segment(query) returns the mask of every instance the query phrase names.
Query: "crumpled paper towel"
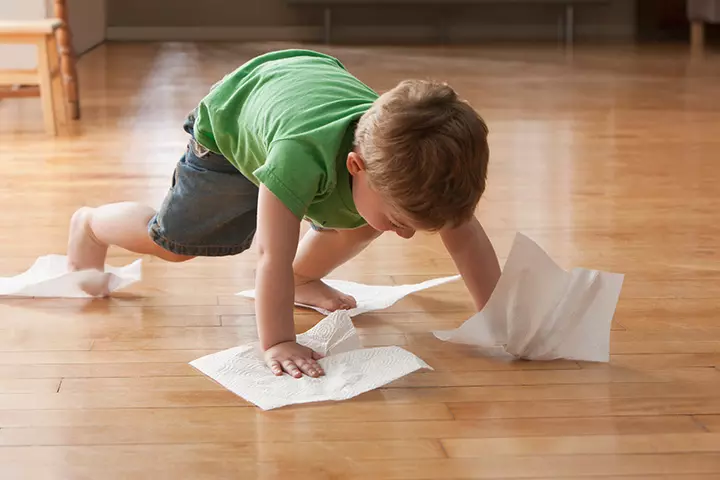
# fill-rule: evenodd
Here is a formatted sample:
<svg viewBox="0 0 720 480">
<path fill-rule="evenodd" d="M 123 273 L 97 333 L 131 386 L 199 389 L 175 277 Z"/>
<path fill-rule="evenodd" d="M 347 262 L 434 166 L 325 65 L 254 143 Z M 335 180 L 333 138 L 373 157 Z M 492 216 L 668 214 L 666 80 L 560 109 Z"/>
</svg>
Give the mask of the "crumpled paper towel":
<svg viewBox="0 0 720 480">
<path fill-rule="evenodd" d="M 351 317 L 369 312 L 388 308 L 407 295 L 460 279 L 460 275 L 456 275 L 429 280 L 417 284 L 395 285 L 387 286 L 362 284 L 349 281 L 328 279 L 323 280 L 326 284 L 356 299 L 357 307 L 347 311 Z M 313 309 L 325 315 L 330 315 L 330 311 L 296 302 L 297 306 Z M 237 295 L 255 299 L 255 290 L 247 290 L 238 293 Z"/>
<path fill-rule="evenodd" d="M 611 324 L 624 279 L 623 275 L 579 268 L 566 273 L 532 240 L 521 234 L 517 234 L 500 279 L 485 308 L 454 330 L 433 332 L 436 337 L 445 341 L 479 346 L 491 350 L 503 349 L 516 357 L 531 360 L 550 360 L 562 358 L 583 361 L 607 362 L 609 358 L 609 347 Z"/>
<path fill-rule="evenodd" d="M 432 369 L 425 362 L 411 353 L 397 346 L 370 348 L 362 348 L 351 319 L 347 311 L 337 311 L 325 318 L 310 330 L 297 336 L 297 342 L 326 356 L 318 361 L 325 371 L 325 376 L 316 378 L 305 376 L 299 379 L 287 375 L 275 376 L 265 363 L 258 342 L 232 348 L 194 360 L 191 365 L 237 395 L 265 410 L 269 410 L 293 404 L 349 399 L 367 391 L 375 389 L 422 368 Z"/>
<path fill-rule="evenodd" d="M 105 273 L 97 270 L 69 271 L 67 257 L 59 255 L 49 255 L 38 258 L 28 271 L 13 277 L 0 278 L 0 296 L 25 297 L 84 298 L 91 298 L 95 295 L 86 292 L 102 292 L 106 294 L 126 287 L 142 279 L 141 259 L 123 267 L 105 266 Z"/>
</svg>

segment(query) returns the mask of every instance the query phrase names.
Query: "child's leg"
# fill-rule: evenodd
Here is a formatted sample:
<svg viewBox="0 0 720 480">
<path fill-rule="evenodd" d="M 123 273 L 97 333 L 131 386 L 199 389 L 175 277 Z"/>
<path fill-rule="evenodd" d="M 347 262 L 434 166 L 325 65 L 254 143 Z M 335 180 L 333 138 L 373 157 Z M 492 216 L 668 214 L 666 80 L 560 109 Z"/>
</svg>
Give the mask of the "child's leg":
<svg viewBox="0 0 720 480">
<path fill-rule="evenodd" d="M 77 211 L 71 221 L 68 253 L 70 268 L 77 270 L 94 268 L 102 270 L 109 245 L 115 245 L 136 253 L 153 255 L 162 259 L 175 262 L 188 260 L 197 256 L 223 256 L 239 254 L 250 246 L 256 227 L 258 189 L 223 156 L 204 149 L 191 138 L 185 153 L 176 165 L 170 189 L 158 212 L 152 208 L 138 203 L 128 202 L 105 205 L 97 208 L 83 208 Z M 194 120 L 192 115 L 186 120 L 185 129 L 192 136 Z"/>
<path fill-rule="evenodd" d="M 300 243 L 293 266 L 295 277 L 295 302 L 315 306 L 332 311 L 343 308 L 353 308 L 357 305 L 354 299 L 323 283 L 321 279 L 338 267 L 357 255 L 382 233 L 368 226 L 357 229 L 349 230 L 309 230 Z"/>
<path fill-rule="evenodd" d="M 74 270 L 94 269 L 103 270 L 108 247 L 114 245 L 139 254 L 149 254 L 168 261 L 178 262 L 192 259 L 192 256 L 179 255 L 163 249 L 152 240 L 148 232 L 148 224 L 157 212 L 148 206 L 132 202 L 125 202 L 105 205 L 97 208 L 82 208 L 75 213 L 71 220 L 68 247 L 68 256 L 70 268 Z"/>
</svg>

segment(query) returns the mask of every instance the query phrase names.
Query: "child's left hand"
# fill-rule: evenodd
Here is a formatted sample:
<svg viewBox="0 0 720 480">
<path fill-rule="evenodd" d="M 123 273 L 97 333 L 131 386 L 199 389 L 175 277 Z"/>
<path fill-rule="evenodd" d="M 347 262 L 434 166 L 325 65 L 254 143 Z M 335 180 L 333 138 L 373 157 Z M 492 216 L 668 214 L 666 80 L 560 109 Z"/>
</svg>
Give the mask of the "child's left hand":
<svg viewBox="0 0 720 480">
<path fill-rule="evenodd" d="M 266 350 L 264 356 L 267 364 L 276 376 L 280 376 L 285 372 L 296 378 L 301 378 L 304 374 L 314 378 L 324 375 L 324 369 L 315 361 L 322 358 L 322 355 L 305 346 L 300 345 L 293 341 L 288 341 L 273 346 Z"/>
</svg>

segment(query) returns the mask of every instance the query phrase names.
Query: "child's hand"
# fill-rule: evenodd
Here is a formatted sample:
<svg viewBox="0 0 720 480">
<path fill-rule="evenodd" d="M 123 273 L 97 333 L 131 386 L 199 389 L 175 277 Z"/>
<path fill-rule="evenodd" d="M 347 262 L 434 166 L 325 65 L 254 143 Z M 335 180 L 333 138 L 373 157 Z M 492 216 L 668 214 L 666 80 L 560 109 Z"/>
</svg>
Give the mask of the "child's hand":
<svg viewBox="0 0 720 480">
<path fill-rule="evenodd" d="M 285 372 L 296 378 L 301 378 L 303 373 L 311 377 L 318 377 L 324 375 L 323 368 L 315 361 L 323 357 L 309 348 L 298 344 L 293 341 L 287 341 L 273 346 L 265 351 L 265 361 L 275 375 L 280 376 Z"/>
</svg>

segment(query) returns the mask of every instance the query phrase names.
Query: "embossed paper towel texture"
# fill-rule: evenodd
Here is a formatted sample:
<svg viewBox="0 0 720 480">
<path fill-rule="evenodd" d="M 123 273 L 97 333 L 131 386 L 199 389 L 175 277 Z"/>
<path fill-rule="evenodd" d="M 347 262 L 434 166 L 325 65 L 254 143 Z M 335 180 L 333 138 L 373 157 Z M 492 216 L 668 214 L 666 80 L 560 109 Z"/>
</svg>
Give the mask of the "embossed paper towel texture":
<svg viewBox="0 0 720 480">
<path fill-rule="evenodd" d="M 309 347 L 326 357 L 318 361 L 327 374 L 323 377 L 313 378 L 307 376 L 297 379 L 285 374 L 279 377 L 274 375 L 266 365 L 257 342 L 232 348 L 194 360 L 190 364 L 229 390 L 264 410 L 269 410 L 293 404 L 348 399 L 370 390 L 375 389 L 422 368 L 430 368 L 425 362 L 411 353 L 397 346 L 370 348 L 362 348 L 358 336 L 347 311 L 338 311 L 327 317 L 310 330 L 297 336 L 298 343 Z"/>
</svg>

